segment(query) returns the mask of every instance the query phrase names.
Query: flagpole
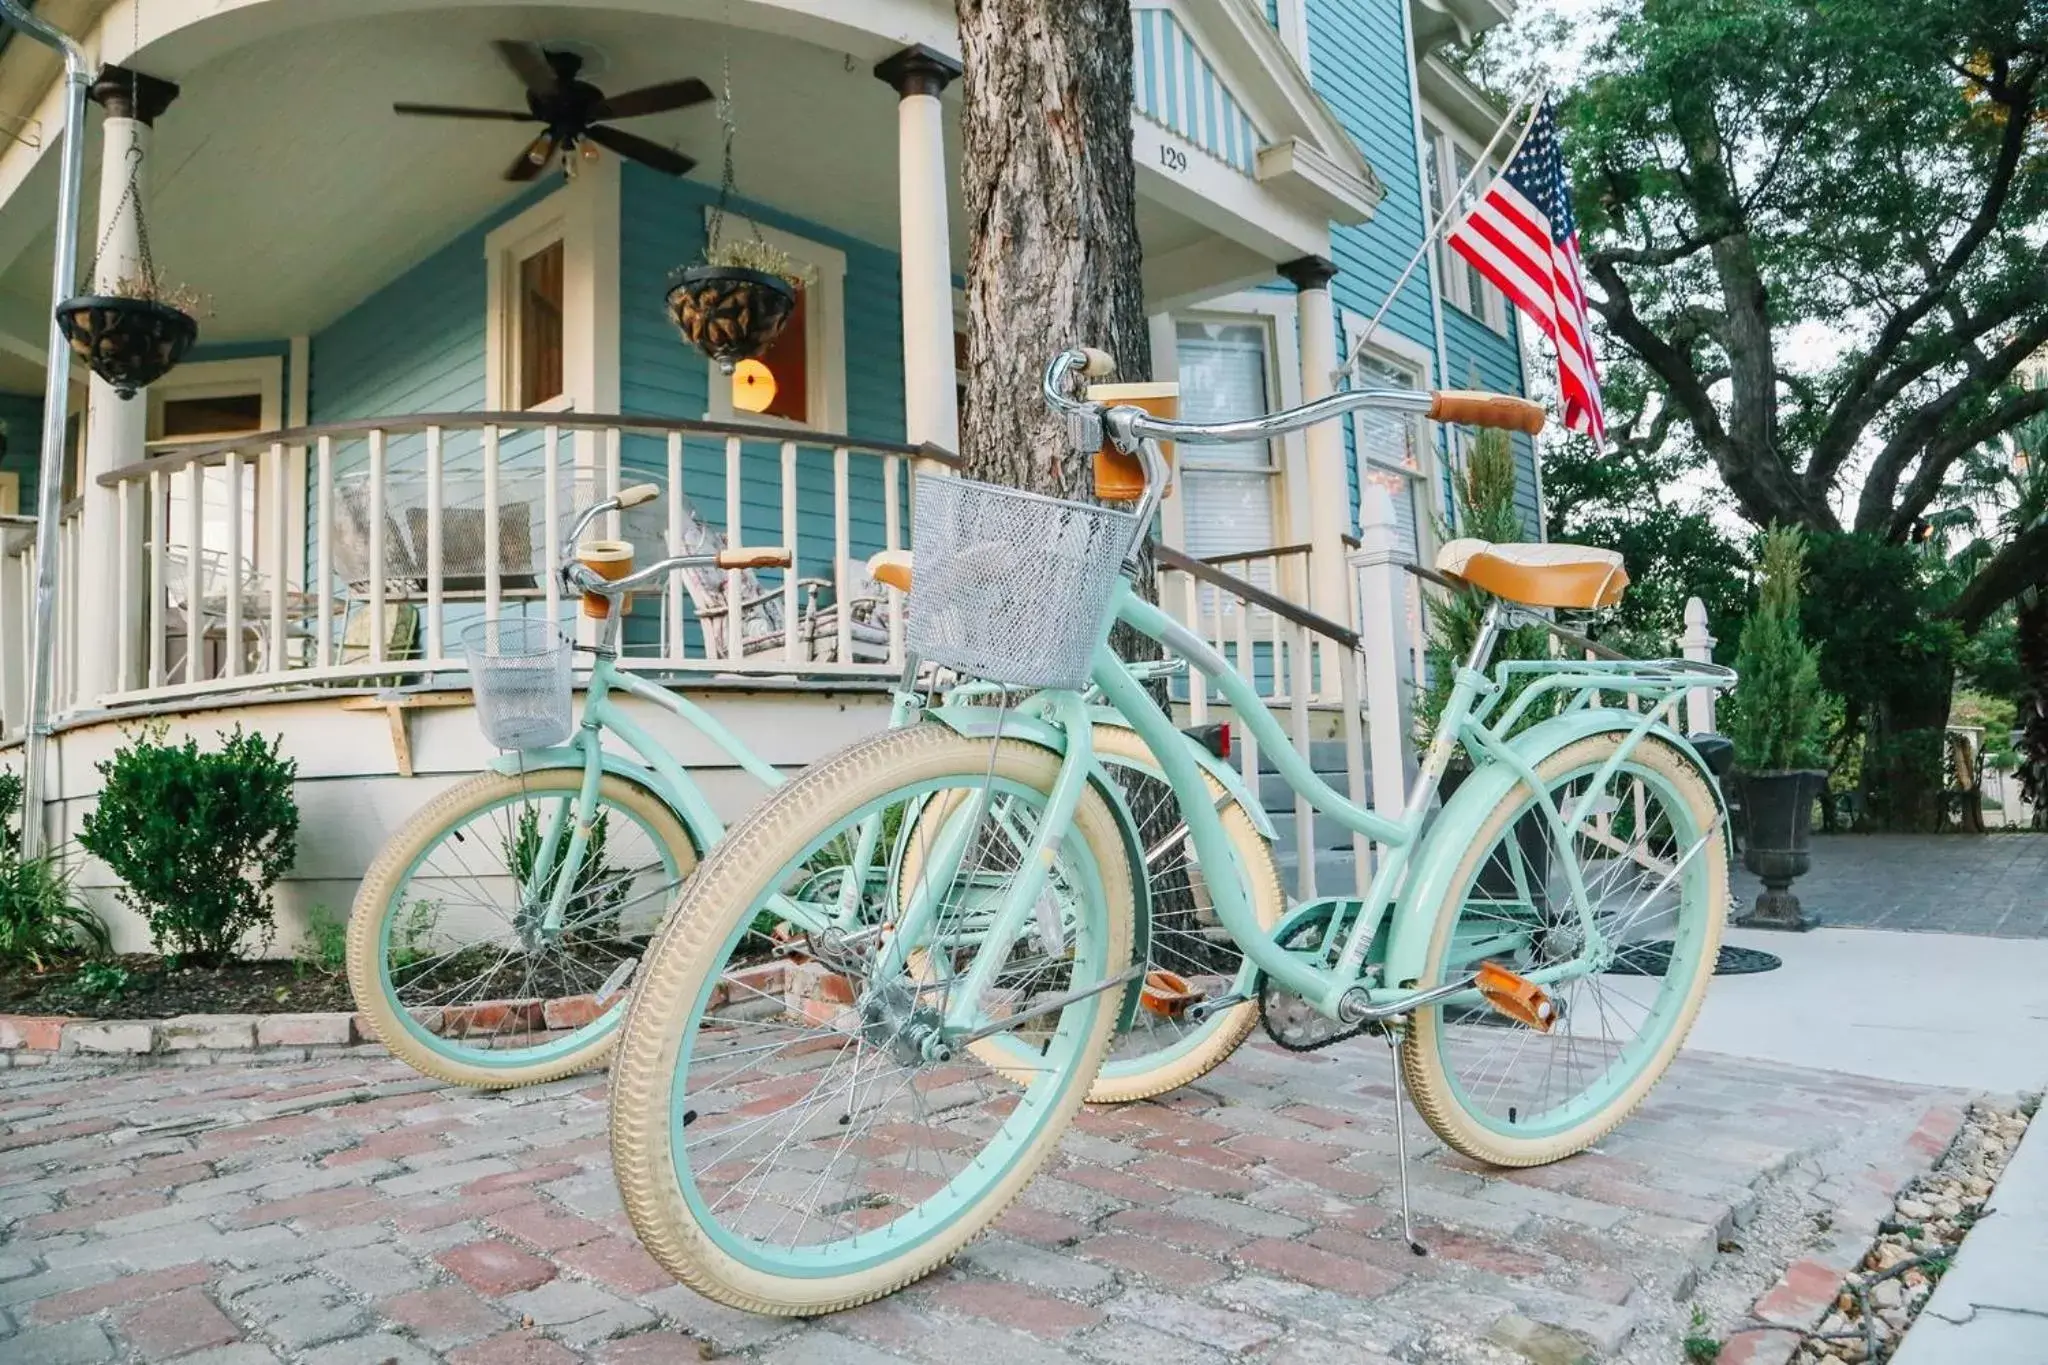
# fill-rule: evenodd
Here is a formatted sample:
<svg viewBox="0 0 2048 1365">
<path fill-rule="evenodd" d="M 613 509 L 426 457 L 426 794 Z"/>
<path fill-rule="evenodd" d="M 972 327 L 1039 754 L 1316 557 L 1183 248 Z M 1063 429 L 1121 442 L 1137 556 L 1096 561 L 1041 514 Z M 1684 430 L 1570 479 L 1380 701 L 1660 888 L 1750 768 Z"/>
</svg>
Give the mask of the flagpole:
<svg viewBox="0 0 2048 1365">
<path fill-rule="evenodd" d="M 1520 119 L 1520 128 L 1504 160 L 1510 164 L 1523 145 L 1549 91 L 1548 81 L 1512 107 L 1477 158 L 1472 169 L 1447 198 L 1444 208 L 1431 225 L 1423 240 L 1371 317 L 1339 369 L 1331 373 L 1330 380 L 1333 387 L 1346 386 L 1365 348 L 1406 284 L 1437 243 L 1450 221 L 1462 212 L 1462 199 L 1482 172 L 1489 169 L 1493 151 L 1504 133 Z M 1527 105 L 1526 116 L 1522 112 L 1525 101 Z"/>
</svg>

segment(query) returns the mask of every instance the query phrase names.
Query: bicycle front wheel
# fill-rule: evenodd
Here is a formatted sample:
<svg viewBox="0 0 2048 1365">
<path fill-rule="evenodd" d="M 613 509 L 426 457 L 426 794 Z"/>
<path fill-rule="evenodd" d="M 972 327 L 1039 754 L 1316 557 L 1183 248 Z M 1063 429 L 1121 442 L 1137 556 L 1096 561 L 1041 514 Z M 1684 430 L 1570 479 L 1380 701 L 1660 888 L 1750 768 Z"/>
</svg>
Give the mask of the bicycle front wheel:
<svg viewBox="0 0 2048 1365">
<path fill-rule="evenodd" d="M 612 1157 L 626 1209 L 645 1246 L 672 1273 L 699 1293 L 751 1311 L 794 1316 L 830 1312 L 879 1297 L 934 1270 L 1002 1212 L 1047 1158 L 1087 1092 L 1114 1030 L 1122 993 L 1112 984 L 1128 962 L 1130 883 L 1115 815 L 1089 790 L 1054 849 L 1045 901 L 1064 913 L 1035 912 L 1014 942 L 999 947 L 989 929 L 1059 772 L 1059 756 L 1016 741 L 978 742 L 934 724 L 877 735 L 813 766 L 730 831 L 690 884 L 655 943 L 630 1009 L 612 1085 Z M 934 910 L 901 971 L 877 968 L 879 932 L 806 944 L 818 957 L 778 950 L 772 931 L 806 889 L 834 884 L 822 862 L 843 858 L 868 820 L 879 820 L 885 848 L 930 805 L 957 803 L 947 842 L 962 852 L 944 885 L 930 872 L 917 885 Z M 1012 1077 L 966 1049 L 941 1046 L 942 1024 L 979 956 L 989 954 L 987 988 L 972 1006 L 976 1025 L 1008 1026 L 1030 1042 L 1036 1066 Z M 906 905 L 891 895 L 883 919 L 904 933 Z"/>
<path fill-rule="evenodd" d="M 515 776 L 487 772 L 450 788 L 416 814 L 388 843 L 362 882 L 348 925 L 347 964 L 355 1005 L 387 1048 L 425 1075 L 473 1087 L 504 1088 L 537 1083 L 598 1066 L 614 1048 L 636 966 L 655 927 L 697 862 L 695 841 L 668 804 L 647 787 L 615 775 L 602 776 L 580 857 L 572 854 L 583 771 L 557 768 Z"/>
<path fill-rule="evenodd" d="M 1520 783 L 1485 818 L 1436 915 L 1421 987 L 1457 980 L 1490 961 L 1521 975 L 1563 973 L 1548 988 L 1560 1018 L 1547 1032 L 1513 1021 L 1472 995 L 1418 1011 L 1409 1019 L 1400 1054 L 1406 1082 L 1429 1126 L 1458 1153 L 1500 1166 L 1527 1166 L 1555 1161 L 1588 1147 L 1623 1122 L 1666 1070 L 1690 1030 L 1714 971 L 1728 898 L 1728 863 L 1718 805 L 1707 778 L 1680 750 L 1655 736 L 1639 739 L 1605 778 L 1600 775 L 1628 737 L 1614 731 L 1571 742 L 1535 766 L 1537 775 L 1565 818 L 1569 838 L 1560 842 L 1538 808 L 1534 791 Z M 1568 869 L 1575 869 L 1585 897 L 1574 894 Z"/>
</svg>

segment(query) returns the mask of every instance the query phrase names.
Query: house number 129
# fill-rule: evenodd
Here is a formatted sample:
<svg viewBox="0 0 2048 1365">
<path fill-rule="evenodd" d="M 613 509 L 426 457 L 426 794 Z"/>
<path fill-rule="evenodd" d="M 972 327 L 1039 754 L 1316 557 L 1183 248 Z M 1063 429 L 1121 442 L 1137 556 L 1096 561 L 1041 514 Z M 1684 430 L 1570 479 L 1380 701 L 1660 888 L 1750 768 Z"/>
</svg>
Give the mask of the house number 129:
<svg viewBox="0 0 2048 1365">
<path fill-rule="evenodd" d="M 1159 149 L 1159 158 L 1162 165 L 1173 172 L 1184 172 L 1188 165 L 1188 157 L 1183 151 L 1162 144 Z"/>
</svg>

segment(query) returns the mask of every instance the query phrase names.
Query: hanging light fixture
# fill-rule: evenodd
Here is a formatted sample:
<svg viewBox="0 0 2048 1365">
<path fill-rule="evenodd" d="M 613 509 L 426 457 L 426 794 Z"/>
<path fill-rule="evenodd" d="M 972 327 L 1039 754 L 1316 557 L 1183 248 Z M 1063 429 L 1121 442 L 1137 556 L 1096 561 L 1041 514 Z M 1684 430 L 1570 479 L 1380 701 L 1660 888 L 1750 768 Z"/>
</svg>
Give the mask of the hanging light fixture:
<svg viewBox="0 0 2048 1365">
<path fill-rule="evenodd" d="M 732 404 L 735 409 L 756 413 L 764 412 L 773 405 L 778 392 L 777 380 L 768 366 L 759 359 L 747 358 L 736 362 L 732 379 Z"/>
</svg>

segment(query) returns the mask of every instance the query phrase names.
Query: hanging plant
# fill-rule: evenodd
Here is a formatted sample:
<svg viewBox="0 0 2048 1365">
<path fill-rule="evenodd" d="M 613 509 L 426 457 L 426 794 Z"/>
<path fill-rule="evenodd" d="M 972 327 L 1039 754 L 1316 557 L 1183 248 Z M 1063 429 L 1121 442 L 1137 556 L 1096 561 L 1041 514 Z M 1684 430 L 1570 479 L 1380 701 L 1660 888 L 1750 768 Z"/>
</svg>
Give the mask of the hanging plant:
<svg viewBox="0 0 2048 1365">
<path fill-rule="evenodd" d="M 809 284 L 808 273 L 781 250 L 755 236 L 745 239 L 722 240 L 726 209 L 736 185 L 734 151 L 736 124 L 733 118 L 728 57 L 724 65 L 719 115 L 723 131 L 723 167 L 719 196 L 707 219 L 707 245 L 701 262 L 672 273 L 666 298 L 669 315 L 686 340 L 730 375 L 740 361 L 760 357 L 777 338 L 794 313 L 798 293 Z"/>
<path fill-rule="evenodd" d="M 105 292 L 71 297 L 56 306 L 56 320 L 73 353 L 126 400 L 176 366 L 196 340 L 200 296 L 182 285 L 165 284 L 154 264 L 140 193 L 140 172 L 145 157 L 141 146 L 131 144 L 127 151 L 130 175 L 87 275 L 95 279 L 123 213 L 133 213 L 136 233 L 136 274 L 119 276 Z"/>
<path fill-rule="evenodd" d="M 126 400 L 173 368 L 196 341 L 199 296 L 182 286 L 165 286 L 141 277 L 123 277 L 106 294 L 84 295 L 65 300 L 57 309 L 57 322 L 76 356 Z"/>
</svg>

